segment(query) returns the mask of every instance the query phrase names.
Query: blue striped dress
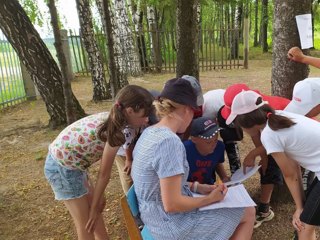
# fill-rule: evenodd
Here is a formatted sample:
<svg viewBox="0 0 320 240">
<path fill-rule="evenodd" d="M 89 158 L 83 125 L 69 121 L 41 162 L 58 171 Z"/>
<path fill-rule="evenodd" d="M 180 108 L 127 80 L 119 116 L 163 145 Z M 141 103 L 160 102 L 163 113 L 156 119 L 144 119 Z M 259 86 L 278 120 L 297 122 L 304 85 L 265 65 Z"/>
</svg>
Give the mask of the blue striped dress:
<svg viewBox="0 0 320 240">
<path fill-rule="evenodd" d="M 164 210 L 161 196 L 160 185 L 160 179 L 182 174 L 183 178 L 181 188 L 181 194 L 188 196 L 193 196 L 187 184 L 187 180 L 189 169 L 184 146 L 179 137 L 168 128 L 164 127 L 149 127 L 143 132 L 134 149 L 133 158 L 132 175 L 139 204 L 139 208 L 142 220 L 146 225 L 155 239 L 174 239 L 192 240 L 196 239 L 201 240 L 226 240 L 230 238 L 240 221 L 244 213 L 244 208 L 228 208 L 214 210 L 200 211 L 196 209 L 187 212 L 169 213 Z"/>
</svg>

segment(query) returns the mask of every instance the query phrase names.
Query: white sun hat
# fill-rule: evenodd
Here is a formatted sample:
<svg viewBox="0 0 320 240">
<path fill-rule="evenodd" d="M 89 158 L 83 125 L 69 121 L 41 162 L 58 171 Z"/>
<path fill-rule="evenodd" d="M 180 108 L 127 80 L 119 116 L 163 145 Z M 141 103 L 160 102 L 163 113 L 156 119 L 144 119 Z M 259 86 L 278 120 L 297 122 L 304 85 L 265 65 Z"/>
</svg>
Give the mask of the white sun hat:
<svg viewBox="0 0 320 240">
<path fill-rule="evenodd" d="M 262 96 L 254 91 L 249 90 L 247 91 L 243 91 L 236 95 L 232 102 L 231 109 L 231 113 L 227 119 L 226 122 L 227 125 L 231 124 L 235 119 L 238 115 L 249 113 L 255 110 L 268 103 L 267 101 L 263 101 L 259 104 L 256 104 L 258 97 L 262 98 Z"/>
</svg>

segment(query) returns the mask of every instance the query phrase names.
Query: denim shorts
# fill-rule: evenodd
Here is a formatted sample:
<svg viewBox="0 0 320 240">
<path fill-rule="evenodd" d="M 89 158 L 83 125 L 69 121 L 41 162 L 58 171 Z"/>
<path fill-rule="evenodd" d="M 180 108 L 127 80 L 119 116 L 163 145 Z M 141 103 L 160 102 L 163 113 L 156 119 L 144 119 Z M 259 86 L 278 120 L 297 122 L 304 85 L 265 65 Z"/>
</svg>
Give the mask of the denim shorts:
<svg viewBox="0 0 320 240">
<path fill-rule="evenodd" d="M 53 191 L 55 195 L 55 200 L 68 200 L 82 197 L 89 192 L 88 187 L 88 181 L 87 172 L 79 170 L 73 170 L 63 167 L 48 153 L 46 160 L 44 168 L 44 172 L 47 179 L 50 184 Z"/>
</svg>

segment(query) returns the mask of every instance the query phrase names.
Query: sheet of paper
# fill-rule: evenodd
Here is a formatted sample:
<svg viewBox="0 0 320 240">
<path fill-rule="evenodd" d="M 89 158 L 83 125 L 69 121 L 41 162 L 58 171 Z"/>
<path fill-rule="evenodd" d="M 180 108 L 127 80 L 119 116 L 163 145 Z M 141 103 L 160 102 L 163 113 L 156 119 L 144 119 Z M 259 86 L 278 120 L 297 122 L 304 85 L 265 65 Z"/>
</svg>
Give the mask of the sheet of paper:
<svg viewBox="0 0 320 240">
<path fill-rule="evenodd" d="M 232 208 L 245 207 L 256 206 L 255 202 L 252 200 L 245 188 L 244 185 L 243 186 L 242 184 L 231 187 L 228 188 L 228 191 L 225 197 L 222 201 L 208 205 L 199 209 L 200 211 L 213 209 L 226 208 Z M 203 197 L 203 195 L 197 194 L 193 194 L 194 197 Z"/>
<path fill-rule="evenodd" d="M 301 47 L 301 49 L 307 49 L 313 47 L 312 27 L 312 15 L 310 14 L 305 14 L 301 15 L 297 15 L 296 18 L 297 25 L 300 39 Z"/>
<path fill-rule="evenodd" d="M 231 181 L 223 183 L 227 186 L 229 186 L 233 185 L 238 184 L 249 178 L 255 174 L 261 166 L 259 165 L 257 165 L 253 167 L 247 167 L 246 170 L 246 174 L 243 173 L 243 166 L 234 173 L 231 178 Z"/>
</svg>

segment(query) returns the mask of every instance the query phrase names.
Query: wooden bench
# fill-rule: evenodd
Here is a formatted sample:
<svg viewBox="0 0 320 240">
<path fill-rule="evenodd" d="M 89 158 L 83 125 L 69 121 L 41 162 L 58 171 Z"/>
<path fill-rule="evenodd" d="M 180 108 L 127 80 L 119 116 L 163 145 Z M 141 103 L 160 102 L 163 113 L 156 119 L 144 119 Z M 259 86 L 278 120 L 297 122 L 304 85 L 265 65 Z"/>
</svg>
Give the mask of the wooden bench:
<svg viewBox="0 0 320 240">
<path fill-rule="evenodd" d="M 132 185 L 127 194 L 121 198 L 121 206 L 122 210 L 125 220 L 129 237 L 132 240 L 153 240 L 153 238 L 150 233 L 146 226 L 141 225 L 142 229 L 143 230 L 140 230 L 138 225 L 138 221 L 140 219 L 140 215 L 139 210 L 137 198 L 134 189 L 134 185 Z"/>
</svg>

